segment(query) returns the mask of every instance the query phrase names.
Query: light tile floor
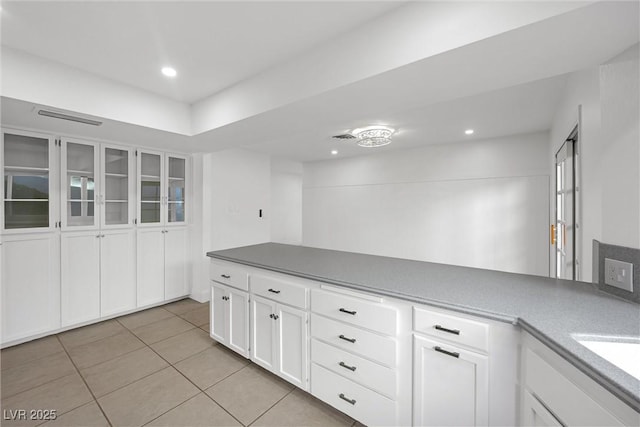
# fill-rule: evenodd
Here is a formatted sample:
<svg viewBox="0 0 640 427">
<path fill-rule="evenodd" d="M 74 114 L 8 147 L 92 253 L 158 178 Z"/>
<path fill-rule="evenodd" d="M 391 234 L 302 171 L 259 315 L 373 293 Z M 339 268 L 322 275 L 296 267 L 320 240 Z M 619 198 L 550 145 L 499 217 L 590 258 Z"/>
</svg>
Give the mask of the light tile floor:
<svg viewBox="0 0 640 427">
<path fill-rule="evenodd" d="M 349 426 L 359 425 L 350 418 L 213 341 L 209 336 L 209 306 L 190 299 L 184 300 L 51 336 L 2 350 L 0 360 L 2 426 L 132 426 Z M 56 419 L 51 421 L 31 419 L 31 415 L 42 418 L 46 410 L 56 410 Z"/>
</svg>

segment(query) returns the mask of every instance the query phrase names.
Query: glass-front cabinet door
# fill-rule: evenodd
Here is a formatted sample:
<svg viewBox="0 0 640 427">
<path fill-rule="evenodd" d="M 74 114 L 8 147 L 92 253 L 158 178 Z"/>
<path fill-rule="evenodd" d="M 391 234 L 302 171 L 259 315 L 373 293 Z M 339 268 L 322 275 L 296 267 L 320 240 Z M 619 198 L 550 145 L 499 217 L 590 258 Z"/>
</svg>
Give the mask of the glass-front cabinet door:
<svg viewBox="0 0 640 427">
<path fill-rule="evenodd" d="M 54 203 L 51 197 L 53 188 L 52 163 L 54 148 L 54 141 L 51 137 L 34 133 L 18 131 L 3 131 L 3 187 L 3 230 L 44 231 L 54 227 L 53 215 L 54 211 Z"/>
<path fill-rule="evenodd" d="M 186 165 L 186 158 L 174 155 L 167 155 L 167 177 L 166 181 L 167 196 L 165 200 L 167 212 L 167 224 L 185 224 L 185 213 Z"/>
<path fill-rule="evenodd" d="M 62 201 L 61 210 L 62 228 L 79 230 L 95 228 L 98 226 L 96 205 L 98 201 L 97 193 L 99 189 L 95 182 L 98 175 L 98 159 L 99 153 L 97 144 L 72 140 L 62 140 L 61 164 L 62 176 L 61 189 Z"/>
<path fill-rule="evenodd" d="M 138 225 L 162 225 L 164 221 L 163 207 L 164 197 L 162 185 L 164 174 L 164 165 L 162 153 L 145 151 L 139 151 L 138 160 Z"/>
<path fill-rule="evenodd" d="M 133 224 L 131 198 L 133 194 L 133 181 L 132 173 L 133 169 L 132 152 L 129 148 L 103 145 L 101 156 L 102 175 L 101 193 L 99 198 L 101 205 L 101 226 L 107 228 L 113 228 L 125 226 Z"/>
</svg>

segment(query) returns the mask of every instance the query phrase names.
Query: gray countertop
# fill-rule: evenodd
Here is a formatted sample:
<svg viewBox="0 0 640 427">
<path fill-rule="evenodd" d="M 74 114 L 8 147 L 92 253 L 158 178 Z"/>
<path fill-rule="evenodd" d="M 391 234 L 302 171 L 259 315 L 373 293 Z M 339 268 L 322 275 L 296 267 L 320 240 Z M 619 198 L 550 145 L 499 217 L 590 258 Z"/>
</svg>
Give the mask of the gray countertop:
<svg viewBox="0 0 640 427">
<path fill-rule="evenodd" d="M 576 334 L 640 338 L 640 305 L 625 301 L 601 292 L 593 284 L 535 276 L 369 255 L 274 243 L 262 244 L 206 253 L 211 257 L 297 276 L 322 282 L 441 307 L 519 325 L 634 409 L 640 412 L 640 381 L 592 352 L 571 337 Z"/>
</svg>

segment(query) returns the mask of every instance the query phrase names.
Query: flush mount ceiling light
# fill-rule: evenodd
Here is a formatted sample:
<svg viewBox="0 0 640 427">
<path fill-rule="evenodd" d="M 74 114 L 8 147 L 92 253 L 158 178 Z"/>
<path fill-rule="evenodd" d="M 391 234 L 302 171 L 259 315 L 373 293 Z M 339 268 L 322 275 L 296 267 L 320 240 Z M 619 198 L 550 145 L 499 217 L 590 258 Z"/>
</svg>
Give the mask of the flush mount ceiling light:
<svg viewBox="0 0 640 427">
<path fill-rule="evenodd" d="M 470 135 L 474 133 L 474 130 L 472 129 L 467 129 L 466 131 L 465 129 L 465 134 L 468 135 Z"/>
<path fill-rule="evenodd" d="M 170 67 L 163 67 L 161 70 L 162 74 L 168 77 L 175 77 L 177 74 L 176 70 L 174 68 Z"/>
<path fill-rule="evenodd" d="M 350 133 L 357 138 L 357 145 L 363 147 L 372 148 L 387 145 L 391 142 L 391 137 L 395 131 L 395 129 L 383 126 L 368 126 L 370 127 L 355 129 Z"/>
</svg>

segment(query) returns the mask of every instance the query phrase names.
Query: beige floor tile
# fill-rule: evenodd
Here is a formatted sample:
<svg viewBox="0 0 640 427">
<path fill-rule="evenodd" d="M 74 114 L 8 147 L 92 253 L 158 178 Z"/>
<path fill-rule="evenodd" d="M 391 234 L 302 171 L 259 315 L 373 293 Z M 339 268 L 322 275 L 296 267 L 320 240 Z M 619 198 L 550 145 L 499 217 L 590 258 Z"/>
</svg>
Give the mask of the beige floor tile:
<svg viewBox="0 0 640 427">
<path fill-rule="evenodd" d="M 140 349 L 99 364 L 81 370 L 80 372 L 96 397 L 99 397 L 131 383 L 137 380 L 167 367 L 167 363 L 152 350 L 146 347 Z"/>
<path fill-rule="evenodd" d="M 75 329 L 59 334 L 58 336 L 63 345 L 68 349 L 93 342 L 115 335 L 125 330 L 123 326 L 115 320 L 109 320 L 102 322 Z"/>
<path fill-rule="evenodd" d="M 139 426 L 159 416 L 198 394 L 199 390 L 170 366 L 158 372 L 104 396 L 97 399 L 113 426 Z"/>
<path fill-rule="evenodd" d="M 2 371 L 1 378 L 1 388 L 3 397 L 7 397 L 30 389 L 56 379 L 70 374 L 76 371 L 71 361 L 65 352 L 60 352 L 43 359 L 38 359 L 30 361 Z"/>
<path fill-rule="evenodd" d="M 188 426 L 192 427 L 219 426 L 241 426 L 241 424 L 203 393 L 202 393 L 175 408 L 149 423 L 147 426 L 164 427 L 169 427 Z"/>
<path fill-rule="evenodd" d="M 209 349 L 190 357 L 175 364 L 175 367 L 179 370 L 196 385 L 202 389 L 207 388 L 246 366 L 249 361 L 220 346 L 216 345 Z"/>
<path fill-rule="evenodd" d="M 84 383 L 78 374 L 74 373 L 13 396 L 2 399 L 2 407 L 3 411 L 22 409 L 26 410 L 28 415 L 29 410 L 55 410 L 59 416 L 69 411 L 93 400 L 92 396 Z M 3 420 L 2 427 L 17 425 L 34 425 L 42 423 L 42 420 Z"/>
<path fill-rule="evenodd" d="M 157 322 L 134 329 L 131 331 L 135 334 L 143 341 L 147 344 L 158 342 L 186 331 L 194 328 L 194 325 L 178 317 L 172 317 L 170 318 L 164 319 Z"/>
<path fill-rule="evenodd" d="M 190 311 L 181 315 L 182 318 L 193 324 L 197 326 L 201 326 L 209 323 L 210 317 L 210 313 L 208 303 L 203 307 L 197 308 L 196 310 Z"/>
<path fill-rule="evenodd" d="M 201 328 L 201 329 L 205 331 L 209 334 L 210 334 L 210 324 L 208 323 L 199 327 Z"/>
<path fill-rule="evenodd" d="M 117 320 L 124 326 L 129 329 L 133 329 L 159 321 L 173 316 L 175 315 L 160 307 L 148 309 L 143 311 L 120 317 Z"/>
<path fill-rule="evenodd" d="M 14 367 L 21 364 L 37 359 L 41 358 L 63 351 L 64 349 L 56 336 L 49 336 L 44 338 L 39 339 L 4 349 L 0 352 L 0 363 L 2 370 Z"/>
<path fill-rule="evenodd" d="M 178 301 L 163 306 L 161 307 L 177 315 L 181 315 L 188 312 L 202 307 L 205 303 L 200 303 L 192 299 L 189 298 Z"/>
<path fill-rule="evenodd" d="M 134 335 L 125 329 L 124 331 L 116 335 L 94 342 L 80 346 L 71 348 L 68 353 L 78 368 L 81 369 L 101 363 L 143 347 L 145 345 Z"/>
<path fill-rule="evenodd" d="M 173 364 L 188 357 L 205 350 L 217 344 L 206 332 L 198 328 L 187 331 L 175 336 L 151 345 L 150 347 L 166 360 Z"/>
<path fill-rule="evenodd" d="M 245 425 L 251 423 L 292 390 L 293 386 L 255 365 L 251 364 L 245 368 L 206 390 L 207 394 L 212 397 L 215 401 Z"/>
<path fill-rule="evenodd" d="M 339 426 L 348 427 L 353 425 L 354 420 L 341 412 L 333 408 L 301 390 L 297 389 L 279 402 L 253 423 L 252 426 Z"/>
<path fill-rule="evenodd" d="M 110 426 L 107 420 L 95 401 L 92 402 L 59 416 L 54 420 L 42 424 L 43 427 L 108 427 Z"/>
</svg>

